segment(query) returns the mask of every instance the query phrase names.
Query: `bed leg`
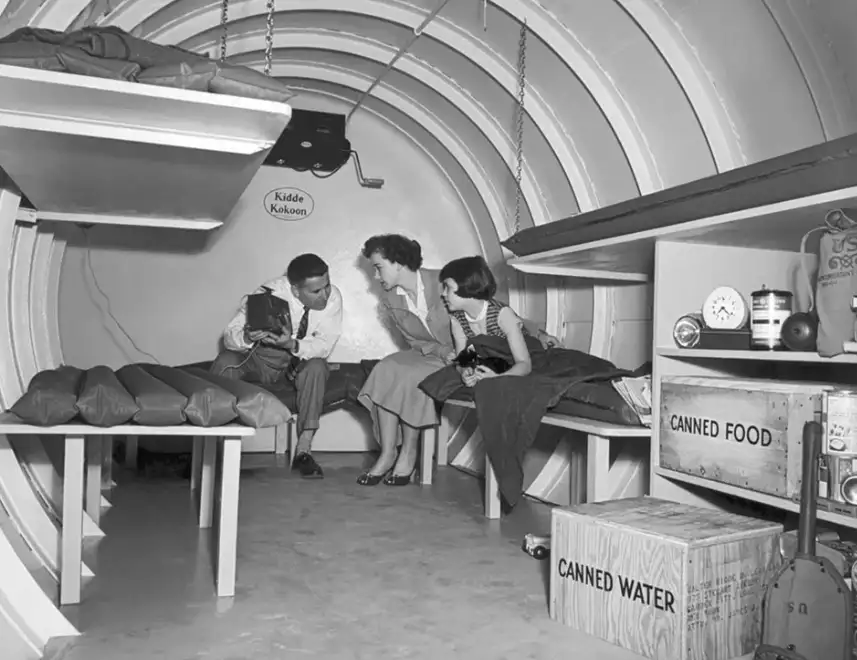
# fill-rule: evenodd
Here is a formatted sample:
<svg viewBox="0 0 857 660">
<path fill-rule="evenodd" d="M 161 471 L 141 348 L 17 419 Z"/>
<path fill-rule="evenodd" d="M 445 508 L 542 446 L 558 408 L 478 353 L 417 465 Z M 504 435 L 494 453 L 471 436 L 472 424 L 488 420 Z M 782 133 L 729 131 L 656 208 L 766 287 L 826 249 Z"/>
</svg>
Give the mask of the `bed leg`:
<svg viewBox="0 0 857 660">
<path fill-rule="evenodd" d="M 96 525 L 100 525 L 102 472 L 102 439 L 98 436 L 87 436 L 86 441 L 86 471 L 85 504 L 87 514 L 92 518 Z"/>
<path fill-rule="evenodd" d="M 113 476 L 113 436 L 107 435 L 102 436 L 102 481 L 101 486 L 102 490 L 109 490 L 116 486 Z"/>
<path fill-rule="evenodd" d="M 81 573 L 82 551 L 84 484 L 85 436 L 66 436 L 64 456 L 63 497 L 60 572 L 60 605 L 78 604 L 81 599 Z"/>
<path fill-rule="evenodd" d="M 287 424 L 287 435 L 289 459 L 289 468 L 293 464 L 295 457 L 295 452 L 297 445 L 298 436 L 296 427 L 297 425 L 297 419 L 295 415 Z"/>
<path fill-rule="evenodd" d="M 289 449 L 289 432 L 288 427 L 290 422 L 287 421 L 276 426 L 274 431 L 275 437 L 275 455 L 285 455 Z"/>
<path fill-rule="evenodd" d="M 236 576 L 237 530 L 238 519 L 240 470 L 242 446 L 242 437 L 227 437 L 223 437 L 223 453 L 221 473 L 219 519 L 216 579 L 216 590 L 218 598 L 234 596 Z"/>
<path fill-rule="evenodd" d="M 203 529 L 210 528 L 212 524 L 216 474 L 215 476 L 218 438 L 214 436 L 206 436 L 204 442 L 201 469 L 201 481 L 199 515 L 199 527 Z"/>
<path fill-rule="evenodd" d="M 586 502 L 593 502 L 602 501 L 610 498 L 610 482 L 609 478 L 610 466 L 610 438 L 589 434 L 587 442 L 587 455 Z"/>
<path fill-rule="evenodd" d="M 450 425 L 448 417 L 443 414 L 443 410 L 440 411 L 440 422 L 437 428 L 437 437 L 436 450 L 437 464 L 439 467 L 448 465 L 448 446 L 450 435 Z"/>
<path fill-rule="evenodd" d="M 191 474 L 190 485 L 191 492 L 198 490 L 200 486 L 200 477 L 204 444 L 204 437 L 200 436 L 194 436 L 192 442 Z"/>
<path fill-rule="evenodd" d="M 125 467 L 129 469 L 136 470 L 137 466 L 138 440 L 138 436 L 134 435 L 128 435 L 125 440 Z"/>
<path fill-rule="evenodd" d="M 485 516 L 490 519 L 499 519 L 501 516 L 501 504 L 500 495 L 495 473 L 489 459 L 486 456 L 485 463 Z"/>
<path fill-rule="evenodd" d="M 438 439 L 437 427 L 424 428 L 421 432 L 421 441 L 419 473 L 419 481 L 420 485 L 427 486 L 432 484 L 434 451 L 437 445 Z"/>
</svg>

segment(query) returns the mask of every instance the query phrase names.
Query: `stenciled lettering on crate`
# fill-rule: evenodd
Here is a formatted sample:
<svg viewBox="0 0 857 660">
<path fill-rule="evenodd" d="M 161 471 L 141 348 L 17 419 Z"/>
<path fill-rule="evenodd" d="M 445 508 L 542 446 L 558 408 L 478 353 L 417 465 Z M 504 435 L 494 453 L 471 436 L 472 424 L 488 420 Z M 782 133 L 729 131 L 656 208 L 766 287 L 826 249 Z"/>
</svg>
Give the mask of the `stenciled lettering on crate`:
<svg viewBox="0 0 857 660">
<path fill-rule="evenodd" d="M 658 434 L 660 467 L 751 490 L 795 500 L 800 496 L 801 476 L 801 435 L 804 424 L 820 415 L 822 393 L 829 385 L 715 377 L 676 377 L 664 377 L 661 384 L 661 401 Z"/>
<path fill-rule="evenodd" d="M 648 497 L 581 505 L 552 511 L 551 617 L 564 624 L 656 660 L 726 660 L 752 652 L 760 640 L 761 604 L 767 580 L 780 563 L 778 540 L 783 526 L 710 509 L 704 509 Z"/>
<path fill-rule="evenodd" d="M 560 577 L 572 580 L 582 585 L 589 586 L 605 592 L 612 592 L 618 585 L 618 592 L 621 597 L 667 612 L 675 613 L 675 606 L 676 598 L 674 593 L 668 589 L 619 574 L 615 575 L 608 570 L 597 568 L 561 557 L 557 563 L 557 571 Z"/>
</svg>

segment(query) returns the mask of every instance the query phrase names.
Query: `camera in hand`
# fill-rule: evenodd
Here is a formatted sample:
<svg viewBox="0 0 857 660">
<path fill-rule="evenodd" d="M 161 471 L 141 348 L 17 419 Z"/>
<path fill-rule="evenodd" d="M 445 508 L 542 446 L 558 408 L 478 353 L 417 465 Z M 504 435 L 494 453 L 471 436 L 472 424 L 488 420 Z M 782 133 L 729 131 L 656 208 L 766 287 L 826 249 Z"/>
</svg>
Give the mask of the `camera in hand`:
<svg viewBox="0 0 857 660">
<path fill-rule="evenodd" d="M 274 295 L 272 289 L 263 286 L 263 292 L 249 295 L 247 300 L 246 321 L 246 327 L 248 331 L 266 331 L 290 336 L 292 331 L 291 315 L 288 302 Z"/>
<path fill-rule="evenodd" d="M 498 357 L 488 357 L 479 355 L 476 350 L 472 345 L 467 345 L 456 357 L 452 362 L 463 368 L 474 368 L 483 366 L 493 371 L 498 374 L 508 371 L 511 366 L 506 360 Z"/>
</svg>

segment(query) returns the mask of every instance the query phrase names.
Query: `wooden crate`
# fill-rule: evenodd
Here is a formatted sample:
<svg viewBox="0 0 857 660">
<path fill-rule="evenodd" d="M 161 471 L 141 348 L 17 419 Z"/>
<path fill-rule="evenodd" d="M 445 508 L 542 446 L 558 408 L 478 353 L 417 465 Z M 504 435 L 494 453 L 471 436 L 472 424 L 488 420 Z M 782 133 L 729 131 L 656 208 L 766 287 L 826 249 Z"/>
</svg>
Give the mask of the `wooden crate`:
<svg viewBox="0 0 857 660">
<path fill-rule="evenodd" d="M 550 613 L 554 620 L 654 660 L 726 660 L 753 652 L 760 639 L 761 603 L 767 581 L 780 564 L 778 542 L 783 526 L 727 513 L 646 497 L 585 504 L 552 510 Z"/>
<path fill-rule="evenodd" d="M 709 377 L 676 377 L 662 378 L 658 435 L 660 451 L 659 465 L 664 468 L 784 498 L 798 499 L 800 495 L 803 424 L 820 414 L 822 392 L 833 387 L 823 384 Z"/>
</svg>

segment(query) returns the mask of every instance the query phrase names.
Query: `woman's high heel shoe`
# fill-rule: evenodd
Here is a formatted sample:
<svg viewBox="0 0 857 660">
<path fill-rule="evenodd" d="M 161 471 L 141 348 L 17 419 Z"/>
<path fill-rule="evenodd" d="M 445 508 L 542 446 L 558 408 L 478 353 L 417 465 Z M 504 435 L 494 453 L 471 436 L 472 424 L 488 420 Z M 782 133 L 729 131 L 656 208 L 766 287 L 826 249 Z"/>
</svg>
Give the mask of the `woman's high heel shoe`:
<svg viewBox="0 0 857 660">
<path fill-rule="evenodd" d="M 373 475 L 367 471 L 362 474 L 357 478 L 356 483 L 363 486 L 376 486 L 389 475 L 389 471 L 386 473 L 378 475 Z"/>
<path fill-rule="evenodd" d="M 388 486 L 405 486 L 409 484 L 416 469 L 416 466 L 407 475 L 395 475 L 392 471 L 383 479 L 383 483 Z"/>
</svg>

